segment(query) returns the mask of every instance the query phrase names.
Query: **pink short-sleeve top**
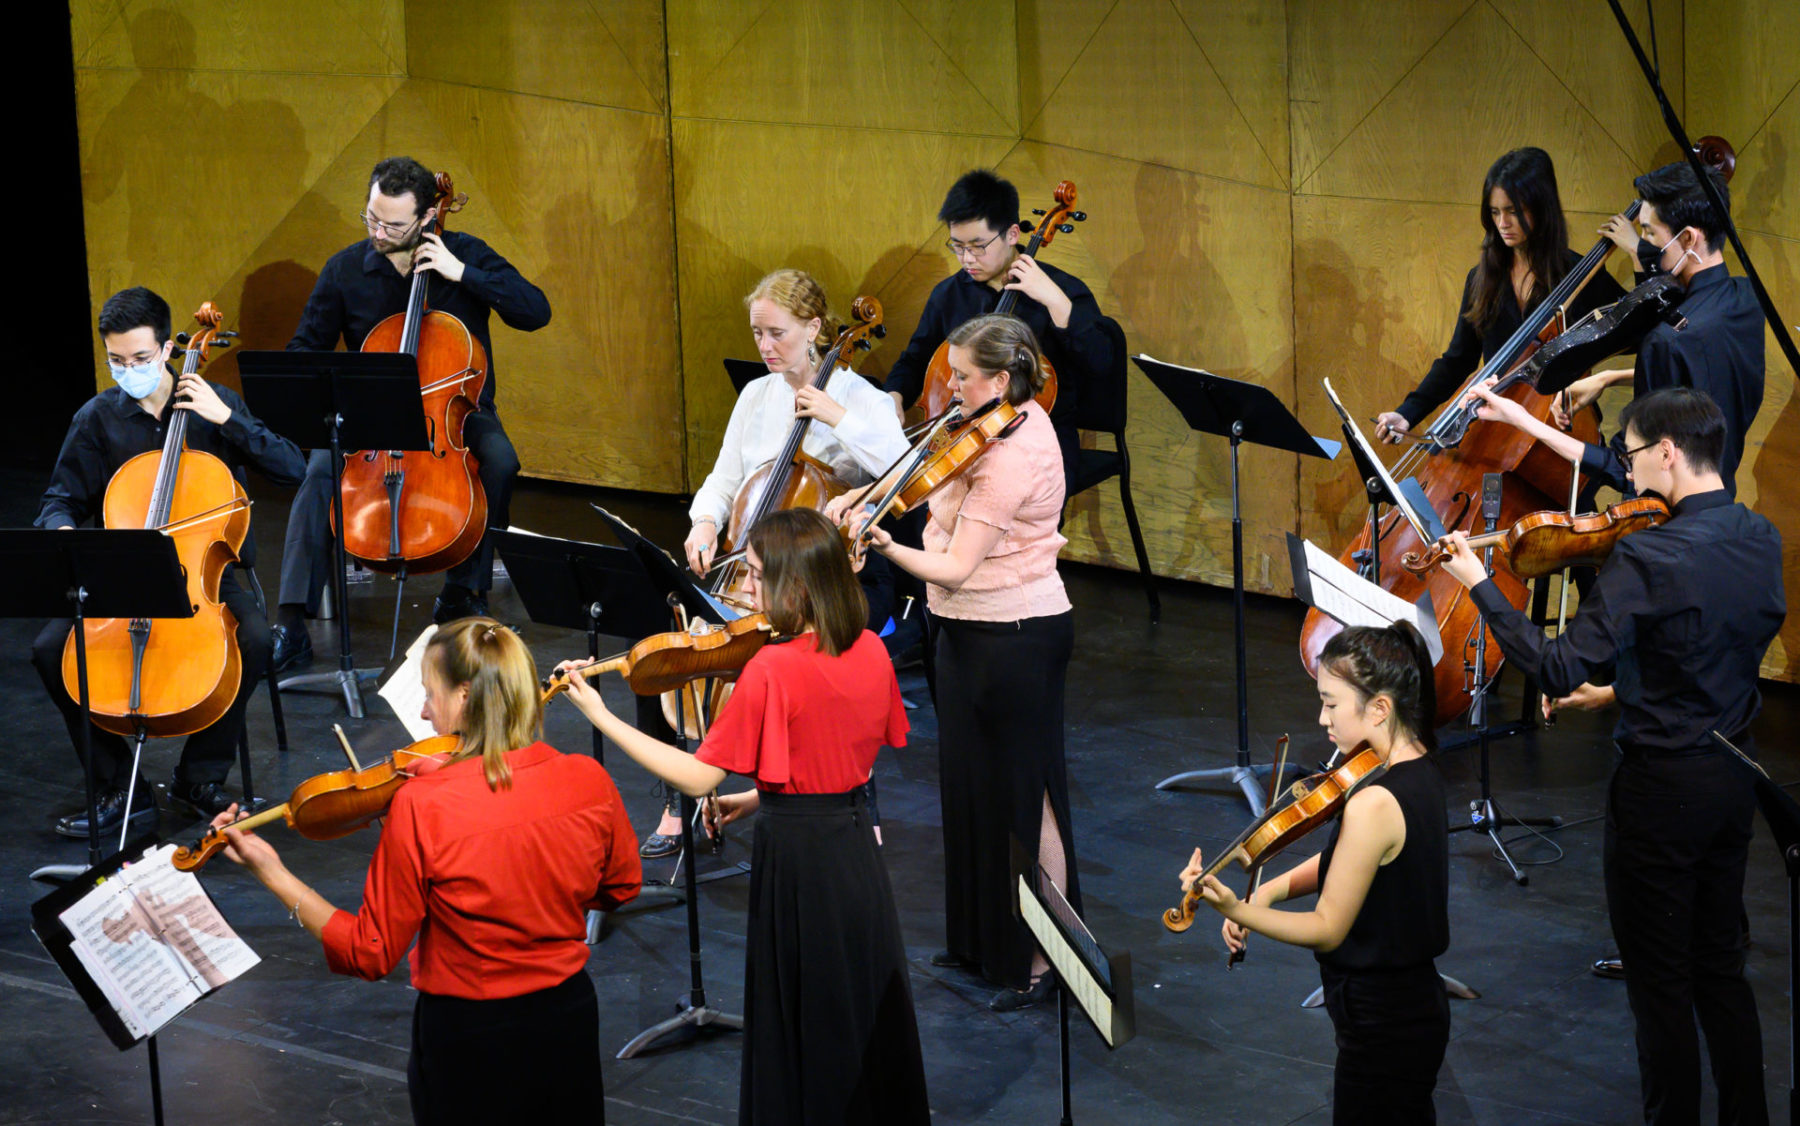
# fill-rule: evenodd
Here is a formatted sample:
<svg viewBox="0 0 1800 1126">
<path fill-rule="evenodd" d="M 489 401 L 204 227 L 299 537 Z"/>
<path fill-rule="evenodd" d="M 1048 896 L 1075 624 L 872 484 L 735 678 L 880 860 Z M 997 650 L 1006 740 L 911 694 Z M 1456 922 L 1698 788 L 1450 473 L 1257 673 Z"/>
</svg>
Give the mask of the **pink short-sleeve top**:
<svg viewBox="0 0 1800 1126">
<path fill-rule="evenodd" d="M 1057 554 L 1067 541 L 1057 530 L 1065 493 L 1061 451 L 1053 427 L 1040 407 L 1030 402 L 1020 409 L 1023 420 L 1003 439 L 994 443 L 969 469 L 929 499 L 930 516 L 921 540 L 925 551 L 946 552 L 960 521 L 975 521 L 1002 531 L 1001 539 L 959 588 L 953 591 L 928 583 L 928 604 L 934 615 L 978 621 L 1015 621 L 1064 613 L 1072 609 L 1056 567 Z"/>
</svg>

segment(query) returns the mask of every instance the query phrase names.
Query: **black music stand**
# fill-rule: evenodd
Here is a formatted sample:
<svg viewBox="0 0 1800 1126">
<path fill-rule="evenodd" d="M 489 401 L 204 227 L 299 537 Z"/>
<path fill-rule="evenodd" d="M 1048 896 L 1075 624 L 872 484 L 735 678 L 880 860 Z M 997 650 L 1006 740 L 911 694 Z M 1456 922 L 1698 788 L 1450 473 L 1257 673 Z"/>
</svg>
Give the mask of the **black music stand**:
<svg viewBox="0 0 1800 1126">
<path fill-rule="evenodd" d="M 419 392 L 416 357 L 408 353 L 250 351 L 237 354 L 245 403 L 271 428 L 305 449 L 329 449 L 332 478 L 332 515 L 338 529 L 343 527 L 342 496 L 343 449 L 426 450 L 431 448 Z M 302 674 L 278 682 L 282 691 L 319 684 L 334 685 L 342 694 L 351 718 L 364 718 L 362 684 L 378 680 L 382 670 L 355 668 L 350 631 L 345 552 L 342 534 L 333 536 L 333 593 L 339 638 L 339 667 L 335 672 Z M 395 627 L 397 633 L 401 588 L 396 596 Z"/>
<path fill-rule="evenodd" d="M 82 716 L 81 741 L 88 822 L 89 868 L 101 863 L 91 731 L 91 715 L 84 622 L 86 618 L 186 618 L 194 615 L 174 540 L 156 530 L 53 529 L 0 529 L 0 570 L 9 580 L 0 586 L 0 618 L 58 618 L 72 614 L 77 657 L 78 703 Z M 49 865 L 32 872 L 33 879 L 68 880 L 86 870 L 83 866 Z M 129 799 L 122 824 L 121 849 L 130 823 Z M 135 747 L 140 756 L 144 741 L 141 732 Z M 132 765 L 134 784 L 138 767 L 136 754 Z"/>
<path fill-rule="evenodd" d="M 1716 731 L 1709 732 L 1712 739 L 1753 772 L 1758 804 L 1782 857 L 1789 886 L 1789 915 L 1790 937 L 1789 955 L 1790 993 L 1800 986 L 1800 804 L 1769 776 L 1761 766 Z M 1800 1019 L 1790 1005 L 1790 1047 L 1789 1126 L 1800 1126 L 1800 1038 Z"/>
<path fill-rule="evenodd" d="M 1036 861 L 1037 851 L 1010 837 L 1011 859 L 1014 882 L 1013 913 L 1032 933 L 1057 979 L 1061 1097 L 1061 1126 L 1072 1126 L 1069 1039 L 1070 995 L 1074 996 L 1110 1051 L 1135 1037 L 1135 1011 L 1130 952 L 1107 955 L 1082 919 Z"/>
<path fill-rule="evenodd" d="M 741 394 L 751 381 L 771 373 L 764 362 L 731 358 L 724 358 L 723 363 L 726 372 L 736 394 Z"/>
<path fill-rule="evenodd" d="M 1182 772 L 1158 782 L 1158 790 L 1223 778 L 1241 789 L 1254 815 L 1263 813 L 1264 797 L 1256 776 L 1261 768 L 1252 765 L 1249 744 L 1243 548 L 1239 462 L 1239 447 L 1243 442 L 1330 460 L 1336 457 L 1341 447 L 1334 441 L 1314 437 L 1271 391 L 1256 384 L 1224 378 L 1203 370 L 1168 364 L 1140 354 L 1132 359 L 1177 409 L 1192 430 L 1229 438 L 1231 461 L 1234 629 L 1236 665 L 1237 743 L 1234 766 Z"/>
</svg>

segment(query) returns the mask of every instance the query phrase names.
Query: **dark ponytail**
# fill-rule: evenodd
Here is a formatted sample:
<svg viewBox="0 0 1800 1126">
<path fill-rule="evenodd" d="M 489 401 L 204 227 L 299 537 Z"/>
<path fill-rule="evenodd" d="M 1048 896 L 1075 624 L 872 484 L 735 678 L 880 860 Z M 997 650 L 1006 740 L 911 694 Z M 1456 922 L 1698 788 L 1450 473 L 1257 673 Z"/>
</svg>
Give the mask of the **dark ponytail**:
<svg viewBox="0 0 1800 1126">
<path fill-rule="evenodd" d="M 1347 683 L 1357 692 L 1360 704 L 1378 695 L 1387 694 L 1393 701 L 1397 725 L 1430 752 L 1435 751 L 1435 672 L 1424 637 L 1410 623 L 1397 622 L 1387 627 L 1347 627 L 1330 639 L 1321 652 L 1320 667 Z"/>
</svg>

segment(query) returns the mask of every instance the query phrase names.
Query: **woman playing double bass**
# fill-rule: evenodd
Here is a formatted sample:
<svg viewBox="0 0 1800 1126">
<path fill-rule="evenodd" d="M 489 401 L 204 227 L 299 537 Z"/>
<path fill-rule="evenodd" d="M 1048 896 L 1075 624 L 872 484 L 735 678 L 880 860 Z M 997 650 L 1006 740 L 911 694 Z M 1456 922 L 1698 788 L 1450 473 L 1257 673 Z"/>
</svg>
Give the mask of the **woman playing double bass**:
<svg viewBox="0 0 1800 1126">
<path fill-rule="evenodd" d="M 1479 260 L 1467 275 L 1456 324 L 1449 344 L 1414 391 L 1395 409 L 1377 417 L 1377 437 L 1394 444 L 1458 391 L 1465 380 L 1516 332 L 1525 318 L 1582 258 L 1570 246 L 1552 160 L 1542 148 L 1526 147 L 1506 153 L 1490 166 L 1482 187 L 1480 215 L 1484 236 Z M 1602 270 L 1574 297 L 1570 321 L 1623 296 L 1623 291 L 1611 275 Z"/>
<path fill-rule="evenodd" d="M 1228 948 L 1241 949 L 1248 930 L 1314 950 L 1337 1040 L 1333 1122 L 1337 1125 L 1434 1123 L 1432 1093 L 1447 1044 L 1450 1020 L 1446 993 L 1433 961 L 1448 948 L 1448 858 L 1445 784 L 1429 753 L 1434 747 L 1434 671 L 1424 640 L 1410 625 L 1353 627 L 1326 642 L 1318 668 L 1319 720 L 1333 743 L 1348 751 L 1365 744 L 1378 753 L 1387 769 L 1350 793 L 1324 851 L 1263 884 L 1247 902 L 1212 875 L 1203 878 L 1203 899 L 1225 916 L 1223 935 Z M 1272 905 L 1316 893 L 1317 904 L 1311 911 L 1279 911 Z M 1205 867 L 1198 849 L 1180 878 L 1185 893 Z"/>
<path fill-rule="evenodd" d="M 322 945 L 331 970 L 372 980 L 385 976 L 408 951 L 412 986 L 418 990 L 407 1079 L 414 1118 L 419 1124 L 515 1121 L 604 1121 L 596 996 L 586 972 L 586 910 L 618 907 L 636 896 L 642 880 L 630 825 L 614 781 L 595 759 L 561 753 L 539 740 L 541 709 L 535 664 L 521 639 L 492 618 L 463 618 L 437 631 L 428 644 L 422 669 L 427 700 L 421 712 L 439 734 L 460 734 L 460 751 L 402 786 L 391 804 L 355 914 L 337 908 L 287 869 L 270 843 L 253 833 L 229 827 L 236 807 L 213 821 L 231 842 L 225 855 L 248 869 Z"/>
</svg>

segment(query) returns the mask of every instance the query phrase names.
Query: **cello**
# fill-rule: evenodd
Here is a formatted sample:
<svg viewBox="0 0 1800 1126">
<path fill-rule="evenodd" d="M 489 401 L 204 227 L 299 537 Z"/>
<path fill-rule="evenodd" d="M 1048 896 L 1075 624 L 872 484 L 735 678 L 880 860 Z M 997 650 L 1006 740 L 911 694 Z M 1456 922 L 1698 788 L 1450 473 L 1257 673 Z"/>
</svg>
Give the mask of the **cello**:
<svg viewBox="0 0 1800 1126">
<path fill-rule="evenodd" d="M 1520 327 L 1450 400 L 1413 447 L 1390 468 L 1396 480 L 1416 474 L 1432 507 L 1450 530 L 1462 528 L 1478 515 L 1475 504 L 1485 472 L 1502 472 L 1506 481 L 1498 526 L 1510 528 L 1531 513 L 1567 506 L 1575 468 L 1522 431 L 1506 425 L 1480 421 L 1469 399 L 1469 388 L 1492 379 L 1498 392 L 1516 400 L 1539 418 L 1548 420 L 1553 398 L 1535 386 L 1542 362 L 1536 354 L 1568 328 L 1568 307 L 1578 292 L 1602 268 L 1614 245 L 1602 238 L 1524 320 Z M 1483 619 L 1461 584 L 1439 570 L 1416 576 L 1401 564 L 1407 553 L 1423 553 L 1430 547 L 1395 510 L 1380 522 L 1377 553 L 1371 550 L 1371 529 L 1367 521 L 1339 559 L 1366 577 L 1377 568 L 1381 586 L 1410 603 L 1429 589 L 1444 645 L 1435 678 L 1438 725 L 1464 713 L 1473 701 L 1464 666 L 1473 663 Z M 1341 626 L 1315 608 L 1308 611 L 1300 636 L 1301 659 L 1309 674 L 1316 673 L 1318 653 Z M 1492 578 L 1510 603 L 1523 609 L 1527 596 L 1524 578 L 1499 559 Z M 1597 411 L 1589 407 L 1575 416 L 1571 433 L 1585 443 L 1599 442 Z M 1724 173 L 1730 165 L 1728 144 L 1716 138 L 1702 138 L 1701 153 Z M 1485 649 L 1483 680 L 1496 676 L 1504 658 L 1490 632 Z M 1642 203 L 1635 200 L 1623 214 L 1634 219 Z"/>
<path fill-rule="evenodd" d="M 345 551 L 376 571 L 403 575 L 442 571 L 460 564 L 476 549 L 486 532 L 487 500 L 478 475 L 478 462 L 463 440 L 464 420 L 478 409 L 489 365 L 484 347 L 454 315 L 428 308 L 428 271 L 412 270 L 407 309 L 377 323 L 360 346 L 363 352 L 404 352 L 416 356 L 430 449 L 419 451 L 352 451 L 344 454 L 342 494 Z M 467 194 L 455 194 L 449 173 L 439 172 L 432 229 L 441 235 L 445 213 L 462 210 Z"/>
<path fill-rule="evenodd" d="M 1074 210 L 1078 191 L 1072 181 L 1062 180 L 1054 188 L 1052 207 L 1047 210 L 1034 208 L 1033 213 L 1044 217 L 1033 225 L 1029 220 L 1021 223 L 1021 229 L 1031 233 L 1031 238 L 1020 254 L 1035 258 L 1040 250 L 1051 243 L 1057 233 L 1073 233 L 1075 222 L 1086 221 L 1086 212 Z M 928 364 L 921 401 L 925 404 L 926 418 L 938 418 L 949 406 L 953 396 L 950 384 L 952 374 L 946 341 L 939 344 Z M 1034 398 L 1047 414 L 1054 405 L 1057 395 L 1057 375 L 1048 358 L 1041 358 L 1045 382 Z M 1013 314 L 1019 299 L 1019 290 L 1006 289 L 993 312 L 997 314 Z"/>
<path fill-rule="evenodd" d="M 155 529 L 174 539 L 194 616 L 169 619 L 90 619 L 83 624 L 92 721 L 103 729 L 129 738 L 180 736 L 203 730 L 219 720 L 235 701 L 241 677 L 241 655 L 236 641 L 237 621 L 218 596 L 225 566 L 236 561 L 249 527 L 249 504 L 245 491 L 223 459 L 185 446 L 190 411 L 170 408 L 163 447 L 131 458 L 114 473 L 104 495 L 103 519 L 105 527 Z M 208 301 L 194 314 L 200 328 L 187 343 L 182 376 L 197 375 L 211 348 L 229 346 L 228 334 L 221 334 L 222 314 Z M 80 697 L 77 640 L 73 628 L 63 650 L 63 682 L 72 699 Z"/>
</svg>

